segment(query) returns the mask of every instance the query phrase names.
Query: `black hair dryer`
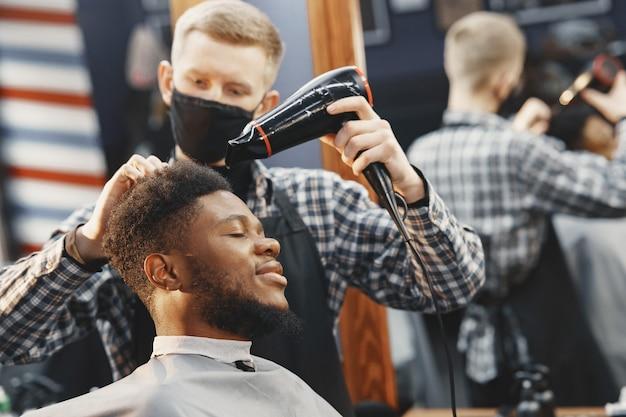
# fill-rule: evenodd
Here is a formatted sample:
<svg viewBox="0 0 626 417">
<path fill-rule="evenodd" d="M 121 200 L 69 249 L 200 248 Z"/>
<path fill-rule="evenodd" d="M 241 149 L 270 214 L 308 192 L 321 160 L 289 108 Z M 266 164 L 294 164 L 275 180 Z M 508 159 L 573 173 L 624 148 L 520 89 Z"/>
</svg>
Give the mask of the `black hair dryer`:
<svg viewBox="0 0 626 417">
<path fill-rule="evenodd" d="M 356 114 L 350 113 L 331 115 L 325 110 L 329 104 L 342 98 L 353 96 L 364 96 L 372 104 L 371 90 L 363 73 L 356 66 L 339 68 L 325 73 L 310 81 L 289 97 L 281 105 L 257 119 L 249 123 L 238 138 L 229 141 L 226 157 L 227 166 L 241 161 L 266 158 L 281 151 L 328 134 L 336 133 L 345 121 L 358 118 Z"/>
<path fill-rule="evenodd" d="M 357 115 L 353 112 L 331 115 L 325 110 L 330 104 L 342 98 L 353 96 L 364 96 L 372 106 L 373 102 L 371 90 L 363 72 L 355 66 L 348 66 L 332 70 L 321 75 L 310 81 L 285 100 L 281 105 L 257 119 L 250 122 L 243 130 L 240 136 L 227 142 L 226 165 L 230 166 L 239 162 L 254 159 L 263 159 L 284 150 L 322 136 L 337 133 L 346 121 L 357 119 Z M 401 221 L 398 211 L 392 184 L 386 169 L 382 163 L 373 163 L 364 169 L 364 175 L 380 199 L 380 204 L 389 211 L 396 222 Z"/>
</svg>

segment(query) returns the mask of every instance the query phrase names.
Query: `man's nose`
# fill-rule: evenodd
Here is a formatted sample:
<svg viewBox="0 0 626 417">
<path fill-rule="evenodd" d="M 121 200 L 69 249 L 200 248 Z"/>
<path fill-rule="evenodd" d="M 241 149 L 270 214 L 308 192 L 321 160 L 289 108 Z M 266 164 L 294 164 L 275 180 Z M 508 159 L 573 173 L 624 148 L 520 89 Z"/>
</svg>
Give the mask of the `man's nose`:
<svg viewBox="0 0 626 417">
<path fill-rule="evenodd" d="M 279 255 L 280 251 L 280 243 L 276 239 L 270 238 L 260 238 L 256 243 L 255 249 L 257 254 L 270 256 L 275 258 Z"/>
<path fill-rule="evenodd" d="M 222 86 L 216 83 L 214 83 L 202 93 L 202 98 L 206 100 L 220 102 L 222 98 Z"/>
</svg>

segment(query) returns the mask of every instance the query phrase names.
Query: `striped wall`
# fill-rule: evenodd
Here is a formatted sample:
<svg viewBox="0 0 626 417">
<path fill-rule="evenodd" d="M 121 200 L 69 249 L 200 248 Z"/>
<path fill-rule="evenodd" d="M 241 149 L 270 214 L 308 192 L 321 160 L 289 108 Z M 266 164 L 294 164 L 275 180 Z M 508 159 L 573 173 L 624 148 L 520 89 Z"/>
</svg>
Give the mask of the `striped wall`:
<svg viewBox="0 0 626 417">
<path fill-rule="evenodd" d="M 14 239 L 23 254 L 35 250 L 46 240 L 55 226 L 77 207 L 95 200 L 104 181 L 105 161 L 100 145 L 98 121 L 92 105 L 90 80 L 83 56 L 83 38 L 75 18 L 76 0 L 0 0 L 0 154 L 3 166 L 9 177 L 4 183 L 5 204 L 13 210 L 9 222 Z"/>
</svg>

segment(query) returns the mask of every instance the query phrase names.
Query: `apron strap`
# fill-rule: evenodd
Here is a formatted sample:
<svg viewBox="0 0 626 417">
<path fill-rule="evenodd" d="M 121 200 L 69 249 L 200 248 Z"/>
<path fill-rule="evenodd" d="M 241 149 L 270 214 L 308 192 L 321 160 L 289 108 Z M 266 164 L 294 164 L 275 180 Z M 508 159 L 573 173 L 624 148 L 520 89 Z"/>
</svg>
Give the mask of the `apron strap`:
<svg viewBox="0 0 626 417">
<path fill-rule="evenodd" d="M 287 222 L 292 232 L 299 232 L 307 229 L 307 228 L 299 214 L 293 205 L 284 191 L 279 189 L 274 189 L 274 197 L 276 204 L 279 208 L 283 216 Z"/>
<path fill-rule="evenodd" d="M 280 211 L 280 215 L 261 219 L 267 235 L 275 237 L 281 242 L 282 249 L 278 259 L 283 265 L 289 283 L 285 291 L 285 295 L 293 311 L 305 322 L 304 331 L 300 340 L 284 336 L 276 332 L 255 340 L 252 346 L 252 353 L 278 363 L 298 375 L 341 414 L 345 417 L 354 416 L 353 408 L 345 382 L 334 332 L 334 319 L 328 304 L 328 285 L 322 261 L 314 238 L 300 216 L 295 205 L 290 202 L 285 190 L 274 189 L 273 201 Z"/>
</svg>

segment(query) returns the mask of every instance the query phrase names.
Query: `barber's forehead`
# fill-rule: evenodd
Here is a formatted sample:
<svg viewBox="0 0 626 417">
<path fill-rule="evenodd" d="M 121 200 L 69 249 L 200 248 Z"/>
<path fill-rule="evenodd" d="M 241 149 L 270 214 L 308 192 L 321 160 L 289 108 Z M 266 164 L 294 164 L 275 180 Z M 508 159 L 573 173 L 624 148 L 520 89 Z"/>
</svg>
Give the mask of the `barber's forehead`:
<svg viewBox="0 0 626 417">
<path fill-rule="evenodd" d="M 194 61 L 198 61 L 207 60 L 223 66 L 224 55 L 230 55 L 233 57 L 239 57 L 244 50 L 250 55 L 254 56 L 260 66 L 264 64 L 269 60 L 266 52 L 260 45 L 252 44 L 240 44 L 236 43 L 216 37 L 198 30 L 191 30 L 179 43 L 178 56 L 189 55 L 189 49 L 198 49 L 205 50 L 218 48 L 223 49 L 222 55 L 216 57 L 208 54 L 198 54 L 197 51 L 192 51 Z"/>
<path fill-rule="evenodd" d="M 175 70 L 187 72 L 194 71 L 199 75 L 209 75 L 251 84 L 264 83 L 268 62 L 267 57 L 263 49 L 257 46 L 234 45 L 214 38 L 204 33 L 195 31 L 189 34 L 179 51 L 172 58 L 172 63 Z"/>
</svg>

